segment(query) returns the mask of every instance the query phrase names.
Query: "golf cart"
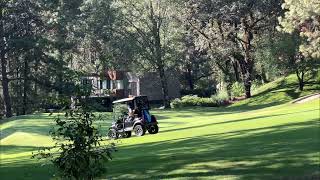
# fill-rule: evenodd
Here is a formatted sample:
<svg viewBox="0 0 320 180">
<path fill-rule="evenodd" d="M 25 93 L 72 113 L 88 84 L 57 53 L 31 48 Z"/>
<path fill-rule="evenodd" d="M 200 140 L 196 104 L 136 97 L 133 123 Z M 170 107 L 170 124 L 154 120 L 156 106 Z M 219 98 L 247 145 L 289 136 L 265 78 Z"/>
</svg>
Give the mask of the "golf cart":
<svg viewBox="0 0 320 180">
<path fill-rule="evenodd" d="M 113 111 L 114 117 L 112 125 L 109 129 L 108 136 L 109 138 L 116 139 L 120 137 L 127 138 L 131 137 L 132 131 L 134 132 L 136 136 L 143 136 L 147 130 L 151 134 L 156 134 L 159 130 L 158 123 L 155 116 L 149 114 L 150 107 L 149 102 L 147 96 L 138 96 L 136 97 L 132 97 L 118 100 L 113 102 L 114 106 Z M 122 110 L 118 107 L 122 106 Z"/>
</svg>

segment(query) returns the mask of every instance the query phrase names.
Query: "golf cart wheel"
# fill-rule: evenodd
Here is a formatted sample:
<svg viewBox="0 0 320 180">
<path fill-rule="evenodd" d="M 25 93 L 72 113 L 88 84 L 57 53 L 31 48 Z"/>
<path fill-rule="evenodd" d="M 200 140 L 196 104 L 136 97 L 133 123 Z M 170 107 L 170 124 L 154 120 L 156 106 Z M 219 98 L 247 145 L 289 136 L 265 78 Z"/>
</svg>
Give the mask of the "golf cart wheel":
<svg viewBox="0 0 320 180">
<path fill-rule="evenodd" d="M 108 133 L 108 137 L 111 139 L 117 139 L 119 135 L 116 131 L 115 129 L 110 129 Z"/>
<path fill-rule="evenodd" d="M 131 136 L 131 131 L 126 131 L 124 135 L 124 138 L 130 138 Z"/>
<path fill-rule="evenodd" d="M 156 125 L 151 125 L 148 129 L 149 134 L 157 134 L 159 130 L 159 127 Z"/>
<path fill-rule="evenodd" d="M 143 136 L 145 134 L 145 130 L 142 125 L 139 124 L 134 127 L 134 131 L 136 136 Z"/>
</svg>

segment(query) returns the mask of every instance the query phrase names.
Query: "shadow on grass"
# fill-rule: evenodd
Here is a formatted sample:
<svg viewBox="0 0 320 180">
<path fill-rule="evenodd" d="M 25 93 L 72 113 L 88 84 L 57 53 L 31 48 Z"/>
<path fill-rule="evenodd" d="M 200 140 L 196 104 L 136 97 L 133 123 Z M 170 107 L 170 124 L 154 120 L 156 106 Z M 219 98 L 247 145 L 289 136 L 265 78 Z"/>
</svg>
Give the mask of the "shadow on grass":
<svg viewBox="0 0 320 180">
<path fill-rule="evenodd" d="M 248 118 L 245 118 L 233 120 L 227 120 L 220 122 L 213 122 L 215 121 L 205 124 L 204 124 L 188 127 L 176 129 L 162 130 L 161 133 L 170 132 L 185 130 L 199 128 L 207 127 L 215 125 L 225 124 L 241 122 L 246 121 L 256 120 L 254 121 L 261 119 L 274 117 L 285 116 L 292 114 L 297 114 L 301 113 L 317 111 L 319 109 L 310 109 L 312 110 L 307 110 L 295 112 L 282 114 L 269 115 L 257 116 L 252 117 Z M 170 124 L 170 122 L 165 122 L 168 124 Z"/>
<path fill-rule="evenodd" d="M 55 172 L 53 166 L 48 164 L 49 165 L 43 165 L 35 160 L 31 160 L 30 158 L 20 159 L 16 162 L 9 164 L 2 164 L 0 165 L 0 169 L 1 179 L 8 180 L 14 179 L 15 180 L 31 180 L 40 179 L 38 180 L 50 179 L 54 177 Z"/>
<path fill-rule="evenodd" d="M 123 147 L 112 163 L 111 168 L 111 177 L 123 179 L 134 179 L 135 175 L 140 175 L 140 178 L 159 179 L 166 178 L 196 178 L 208 176 L 221 176 L 225 175 L 236 176 L 242 179 L 270 179 L 308 174 L 318 170 L 319 165 L 319 161 L 314 160 L 315 154 L 319 152 L 320 141 L 317 137 L 319 123 L 317 119 L 311 121 L 271 127 L 237 131 L 183 139 L 176 139 L 168 141 Z M 133 165 L 128 167 L 127 163 Z M 266 130 L 263 132 L 258 132 L 262 130 Z M 175 170 L 184 170 L 182 172 Z M 312 156 L 313 160 L 308 157 Z"/>
<path fill-rule="evenodd" d="M 9 155 L 14 154 L 28 152 L 36 151 L 40 148 L 39 147 L 31 146 L 23 146 L 7 145 L 1 145 L 0 148 L 0 153 L 3 154 Z"/>
</svg>

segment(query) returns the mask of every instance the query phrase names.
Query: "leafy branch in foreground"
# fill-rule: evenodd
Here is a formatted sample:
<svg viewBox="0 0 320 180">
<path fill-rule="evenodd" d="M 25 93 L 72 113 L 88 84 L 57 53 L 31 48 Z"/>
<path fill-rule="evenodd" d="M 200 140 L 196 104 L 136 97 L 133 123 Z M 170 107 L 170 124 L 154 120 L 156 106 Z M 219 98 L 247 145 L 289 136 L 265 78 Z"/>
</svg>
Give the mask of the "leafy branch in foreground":
<svg viewBox="0 0 320 180">
<path fill-rule="evenodd" d="M 115 145 L 114 143 L 102 144 L 103 138 L 98 129 L 93 124 L 93 122 L 101 118 L 94 115 L 94 114 L 81 109 L 67 111 L 64 118 L 57 116 L 55 119 L 56 127 L 51 130 L 50 134 L 56 143 L 53 147 L 42 149 L 37 154 L 33 154 L 32 158 L 43 159 L 49 159 L 59 171 L 61 176 L 68 179 L 92 179 L 106 172 L 105 162 L 106 162 L 112 159 L 112 153 L 116 151 Z"/>
</svg>

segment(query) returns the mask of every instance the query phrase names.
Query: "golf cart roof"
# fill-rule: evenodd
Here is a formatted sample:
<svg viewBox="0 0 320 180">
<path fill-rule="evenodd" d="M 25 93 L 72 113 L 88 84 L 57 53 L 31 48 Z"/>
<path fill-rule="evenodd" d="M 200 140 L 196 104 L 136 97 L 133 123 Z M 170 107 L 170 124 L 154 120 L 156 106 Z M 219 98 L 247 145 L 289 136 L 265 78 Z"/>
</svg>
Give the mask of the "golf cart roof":
<svg viewBox="0 0 320 180">
<path fill-rule="evenodd" d="M 138 96 L 134 97 L 126 98 L 114 101 L 113 100 L 113 104 L 126 102 L 131 101 L 132 101 L 136 98 L 143 97 L 147 97 L 145 96 Z"/>
</svg>

